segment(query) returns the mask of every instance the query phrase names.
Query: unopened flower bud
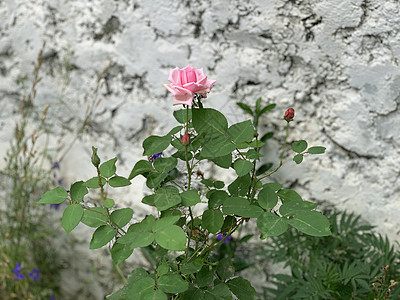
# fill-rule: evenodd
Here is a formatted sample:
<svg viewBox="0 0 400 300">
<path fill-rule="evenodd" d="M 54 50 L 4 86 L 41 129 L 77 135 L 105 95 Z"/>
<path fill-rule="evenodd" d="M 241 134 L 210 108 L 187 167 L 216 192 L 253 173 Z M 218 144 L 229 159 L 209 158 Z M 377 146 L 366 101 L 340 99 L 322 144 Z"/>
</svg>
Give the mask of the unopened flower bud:
<svg viewBox="0 0 400 300">
<path fill-rule="evenodd" d="M 294 117 L 294 109 L 292 108 L 288 108 L 290 109 L 287 109 L 284 115 L 284 119 L 288 122 L 292 121 Z"/>
<path fill-rule="evenodd" d="M 190 144 L 190 137 L 188 133 L 186 133 L 182 138 L 182 144 L 186 146 L 186 145 Z"/>
<path fill-rule="evenodd" d="M 92 155 L 91 159 L 92 163 L 95 167 L 98 167 L 100 163 L 100 159 L 98 155 L 97 156 L 97 151 L 98 149 L 94 147 L 92 147 Z"/>
</svg>

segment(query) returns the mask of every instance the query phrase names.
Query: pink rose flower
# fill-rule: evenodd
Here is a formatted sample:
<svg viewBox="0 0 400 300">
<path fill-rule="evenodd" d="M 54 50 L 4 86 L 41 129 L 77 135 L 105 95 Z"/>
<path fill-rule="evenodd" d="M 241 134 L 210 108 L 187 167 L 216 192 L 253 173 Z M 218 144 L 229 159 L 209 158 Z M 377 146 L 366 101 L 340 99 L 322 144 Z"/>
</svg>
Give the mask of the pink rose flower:
<svg viewBox="0 0 400 300">
<path fill-rule="evenodd" d="M 213 85 L 217 81 L 207 79 L 202 68 L 197 70 L 189 65 L 184 68 L 180 69 L 177 67 L 171 71 L 168 80 L 172 84 L 165 84 L 164 87 L 172 93 L 173 103 L 174 105 L 181 104 L 192 106 L 193 96 L 196 94 L 202 95 L 204 99 L 207 97 L 207 93 L 209 93 Z"/>
<path fill-rule="evenodd" d="M 190 144 L 190 136 L 187 132 L 182 138 L 182 144 L 186 146 L 186 145 Z"/>
<path fill-rule="evenodd" d="M 287 109 L 284 115 L 284 119 L 288 122 L 292 121 L 294 117 L 294 115 L 295 113 L 293 108 L 288 108 L 290 109 Z"/>
</svg>

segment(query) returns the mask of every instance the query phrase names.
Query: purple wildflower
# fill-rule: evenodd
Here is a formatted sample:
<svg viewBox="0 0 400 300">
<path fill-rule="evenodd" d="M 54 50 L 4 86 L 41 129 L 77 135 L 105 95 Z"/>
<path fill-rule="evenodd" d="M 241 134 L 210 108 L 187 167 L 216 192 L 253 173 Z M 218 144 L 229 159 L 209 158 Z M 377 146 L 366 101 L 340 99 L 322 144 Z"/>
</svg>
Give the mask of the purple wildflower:
<svg viewBox="0 0 400 300">
<path fill-rule="evenodd" d="M 60 205 L 61 205 L 61 203 L 59 204 L 50 204 L 50 208 L 52 208 L 57 211 L 58 210 Z"/>
<path fill-rule="evenodd" d="M 50 298 L 50 300 L 55 300 L 55 295 L 51 295 Z"/>
<path fill-rule="evenodd" d="M 18 281 L 19 280 L 20 280 L 24 279 L 24 275 L 22 274 L 21 273 L 21 265 L 20 263 L 16 263 L 16 268 L 13 270 L 14 274 L 14 279 Z"/>
<path fill-rule="evenodd" d="M 149 160 L 152 164 L 155 160 L 156 159 L 162 156 L 162 152 L 149 156 Z"/>
<path fill-rule="evenodd" d="M 29 273 L 28 276 L 31 277 L 33 281 L 35 281 L 40 278 L 40 270 L 35 268 L 34 269 L 33 267 L 32 272 Z"/>
<path fill-rule="evenodd" d="M 60 166 L 59 162 L 56 161 L 52 163 L 51 169 L 53 169 L 60 170 Z"/>
<path fill-rule="evenodd" d="M 226 244 L 230 242 L 228 241 L 232 239 L 232 236 L 229 235 L 227 238 L 226 235 L 228 234 L 224 233 L 222 234 L 221 234 L 217 236 L 217 240 L 221 241 L 222 240 L 224 239 L 223 243 L 227 243 Z"/>
</svg>

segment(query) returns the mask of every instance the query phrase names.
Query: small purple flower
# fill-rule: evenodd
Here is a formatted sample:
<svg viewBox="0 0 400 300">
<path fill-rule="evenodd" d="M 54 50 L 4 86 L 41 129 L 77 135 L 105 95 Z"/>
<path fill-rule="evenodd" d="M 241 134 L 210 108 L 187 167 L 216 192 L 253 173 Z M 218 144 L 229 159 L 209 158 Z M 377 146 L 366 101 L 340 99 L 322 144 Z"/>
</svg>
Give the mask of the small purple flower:
<svg viewBox="0 0 400 300">
<path fill-rule="evenodd" d="M 55 300 L 55 295 L 51 295 L 50 298 L 50 300 Z"/>
<path fill-rule="evenodd" d="M 226 244 L 230 242 L 228 241 L 232 239 L 232 236 L 229 235 L 227 238 L 226 235 L 228 234 L 224 233 L 222 234 L 221 234 L 217 236 L 217 240 L 221 241 L 222 240 L 224 239 L 223 243 L 227 243 Z"/>
<path fill-rule="evenodd" d="M 35 281 L 40 278 L 40 270 L 35 268 L 34 269 L 33 267 L 32 272 L 29 273 L 28 276 L 31 277 L 33 281 Z"/>
<path fill-rule="evenodd" d="M 156 159 L 162 156 L 162 152 L 149 156 L 149 160 L 152 164 L 155 160 Z"/>
<path fill-rule="evenodd" d="M 61 203 L 59 204 L 50 204 L 50 208 L 52 208 L 57 211 L 58 210 L 60 205 L 61 205 Z"/>
<path fill-rule="evenodd" d="M 53 169 L 60 170 L 60 166 L 59 162 L 56 161 L 52 163 L 51 169 Z"/>
<path fill-rule="evenodd" d="M 22 274 L 21 273 L 21 265 L 20 263 L 16 263 L 16 268 L 13 270 L 14 274 L 14 279 L 18 281 L 19 280 L 20 280 L 24 279 L 24 275 Z"/>
</svg>

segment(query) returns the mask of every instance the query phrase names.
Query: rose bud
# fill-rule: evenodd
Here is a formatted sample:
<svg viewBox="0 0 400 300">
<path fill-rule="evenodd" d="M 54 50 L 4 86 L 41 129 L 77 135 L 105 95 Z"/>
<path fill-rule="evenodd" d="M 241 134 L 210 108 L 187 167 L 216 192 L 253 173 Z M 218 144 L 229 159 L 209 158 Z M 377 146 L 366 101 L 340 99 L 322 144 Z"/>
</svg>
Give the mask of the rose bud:
<svg viewBox="0 0 400 300">
<path fill-rule="evenodd" d="M 182 144 L 186 146 L 186 145 L 190 144 L 190 137 L 188 133 L 186 133 L 182 138 Z"/>
<path fill-rule="evenodd" d="M 292 108 L 288 108 L 290 109 L 287 109 L 284 115 L 284 119 L 288 122 L 292 121 L 294 117 L 294 109 Z"/>
</svg>

